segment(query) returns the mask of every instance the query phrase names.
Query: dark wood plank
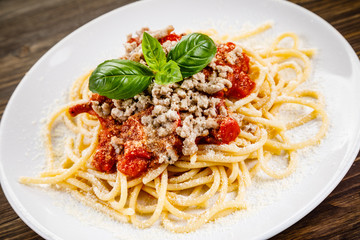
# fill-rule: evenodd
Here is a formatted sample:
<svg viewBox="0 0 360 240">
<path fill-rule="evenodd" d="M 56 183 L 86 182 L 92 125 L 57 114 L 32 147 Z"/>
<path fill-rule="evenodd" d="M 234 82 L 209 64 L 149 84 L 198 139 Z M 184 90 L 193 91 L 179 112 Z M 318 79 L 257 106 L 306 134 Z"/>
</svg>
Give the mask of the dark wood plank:
<svg viewBox="0 0 360 240">
<path fill-rule="evenodd" d="M 49 0 L 45 1 L 31 0 L 0 0 L 0 118 L 11 95 L 17 85 L 27 71 L 43 54 L 64 37 L 79 27 L 98 16 L 118 7 L 122 6 L 134 0 L 106 0 L 98 1 L 76 0 Z M 360 156 L 358 156 L 347 175 L 330 195 L 314 210 L 296 224 L 271 239 L 359 239 L 360 233 Z M 360 1 L 348 0 L 292 0 L 292 2 L 304 7 L 317 14 L 333 25 L 349 42 L 354 49 L 358 56 L 360 56 Z M 0 239 L 43 239 L 23 223 L 10 206 L 0 188 Z"/>
<path fill-rule="evenodd" d="M 55 0 L 47 1 L 29 0 L 25 1 L 19 0 L 13 0 L 9 1 L 0 1 L 0 64 L 1 68 L 0 75 L 1 82 L 0 89 L 1 96 L 0 105 L 0 117 L 1 117 L 6 104 L 15 88 L 24 75 L 39 58 L 55 44 L 70 33 L 91 20 L 109 11 L 134 1 L 135 0 L 127 0 L 117 1 L 111 0 L 93 1 L 79 0 L 75 1 L 69 0 L 63 1 Z"/>
</svg>

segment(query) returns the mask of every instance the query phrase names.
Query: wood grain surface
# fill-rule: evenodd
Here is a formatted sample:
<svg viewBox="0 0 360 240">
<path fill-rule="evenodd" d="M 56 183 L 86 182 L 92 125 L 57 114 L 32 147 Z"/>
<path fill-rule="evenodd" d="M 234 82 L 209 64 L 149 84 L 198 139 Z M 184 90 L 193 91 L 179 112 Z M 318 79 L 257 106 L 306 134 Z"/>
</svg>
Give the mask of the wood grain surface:
<svg viewBox="0 0 360 240">
<path fill-rule="evenodd" d="M 0 119 L 11 95 L 24 75 L 39 58 L 55 44 L 68 34 L 89 21 L 109 11 L 134 1 L 131 0 L 103 0 L 99 1 L 75 0 L 0 0 Z M 289 228 L 272 238 L 276 239 L 360 239 L 360 159 L 359 154 L 346 176 L 336 188 L 323 202 L 304 218 Z M 354 49 L 358 56 L 360 56 L 360 0 L 291 0 L 295 3 L 319 15 L 331 24 L 344 36 Z M 12 209 L 0 188 L 0 239 L 26 240 L 31 239 L 43 239 L 21 221 Z"/>
</svg>

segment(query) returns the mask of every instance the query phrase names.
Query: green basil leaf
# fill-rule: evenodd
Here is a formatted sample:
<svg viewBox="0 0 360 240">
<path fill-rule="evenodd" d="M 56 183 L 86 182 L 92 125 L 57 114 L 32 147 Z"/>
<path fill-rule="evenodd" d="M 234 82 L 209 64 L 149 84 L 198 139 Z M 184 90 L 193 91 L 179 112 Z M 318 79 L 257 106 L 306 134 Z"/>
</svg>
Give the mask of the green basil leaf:
<svg viewBox="0 0 360 240">
<path fill-rule="evenodd" d="M 147 63 L 150 69 L 156 72 L 160 71 L 161 67 L 165 64 L 166 64 L 166 56 L 161 45 L 157 39 L 153 37 L 149 34 L 145 32 L 143 33 L 142 48 L 142 49 L 146 63 Z"/>
<path fill-rule="evenodd" d="M 179 66 L 173 61 L 171 60 L 165 64 L 161 70 L 162 71 L 157 72 L 155 76 L 155 82 L 162 85 L 182 81 L 182 75 Z"/>
<path fill-rule="evenodd" d="M 212 39 L 208 36 L 200 33 L 192 33 L 187 35 L 181 39 L 169 53 L 167 59 L 175 61 L 179 65 L 183 78 L 188 77 L 193 75 L 199 72 L 210 63 L 212 59 L 215 55 L 217 50 L 216 46 Z"/>
<path fill-rule="evenodd" d="M 126 99 L 131 98 L 145 90 L 151 82 L 154 76 L 153 72 L 148 68 L 140 63 L 128 60 L 116 59 L 106 61 L 99 65 L 97 67 L 93 72 L 90 77 L 89 82 L 89 87 L 90 91 L 94 92 L 107 97 L 111 99 Z"/>
</svg>

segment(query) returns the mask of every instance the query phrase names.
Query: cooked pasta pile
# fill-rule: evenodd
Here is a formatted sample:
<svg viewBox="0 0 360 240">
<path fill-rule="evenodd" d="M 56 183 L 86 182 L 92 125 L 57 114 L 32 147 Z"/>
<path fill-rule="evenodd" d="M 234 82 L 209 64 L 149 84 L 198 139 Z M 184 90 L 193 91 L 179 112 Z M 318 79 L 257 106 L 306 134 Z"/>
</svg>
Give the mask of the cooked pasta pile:
<svg viewBox="0 0 360 240">
<path fill-rule="evenodd" d="M 98 142 L 98 135 L 101 127 L 97 118 L 89 114 L 81 114 L 73 118 L 68 112 L 69 107 L 89 100 L 88 75 L 77 80 L 71 89 L 69 103 L 50 117 L 47 126 L 46 145 L 48 153 L 48 161 L 47 170 L 41 173 L 39 177 L 23 177 L 19 180 L 25 184 L 49 184 L 67 190 L 82 202 L 99 210 L 122 222 L 129 222 L 140 228 L 148 228 L 158 221 L 168 230 L 179 233 L 193 231 L 210 221 L 246 207 L 244 196 L 247 188 L 258 171 L 263 171 L 271 177 L 280 179 L 288 176 L 296 170 L 296 150 L 317 144 L 325 135 L 328 125 L 328 121 L 322 97 L 316 90 L 299 90 L 299 86 L 309 79 L 311 68 L 310 58 L 314 53 L 313 49 L 299 49 L 299 37 L 293 33 L 284 33 L 277 37 L 269 48 L 259 51 L 243 46 L 243 50 L 250 58 L 250 78 L 256 83 L 256 87 L 250 95 L 237 101 L 226 100 L 226 105 L 229 110 L 243 115 L 248 127 L 244 126 L 235 141 L 229 144 L 218 145 L 206 144 L 200 145 L 197 153 L 191 156 L 184 156 L 171 165 L 163 164 L 140 177 L 130 178 L 119 171 L 112 173 L 105 173 L 95 170 L 90 163 Z M 69 136 L 64 144 L 63 159 L 60 163 L 54 155 L 52 140 L 54 123 L 61 121 L 73 134 Z M 316 119 L 321 119 L 321 126 L 316 133 L 305 141 L 293 143 L 285 133 Z M 288 122 L 280 121 L 281 107 L 288 104 L 295 107 L 302 106 L 312 110 Z M 270 161 L 275 154 L 287 157 L 287 167 L 280 169 L 271 167 Z M 232 38 L 236 41 L 251 37 L 266 30 L 269 26 L 265 24 L 252 31 Z M 284 48 L 281 43 L 285 39 L 292 42 L 292 46 Z"/>
</svg>

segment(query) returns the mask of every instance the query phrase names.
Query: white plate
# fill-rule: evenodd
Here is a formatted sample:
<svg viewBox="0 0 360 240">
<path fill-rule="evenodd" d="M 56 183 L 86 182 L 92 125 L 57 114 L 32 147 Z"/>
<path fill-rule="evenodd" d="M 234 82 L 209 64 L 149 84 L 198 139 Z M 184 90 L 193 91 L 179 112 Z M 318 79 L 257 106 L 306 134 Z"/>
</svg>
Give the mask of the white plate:
<svg viewBox="0 0 360 240">
<path fill-rule="evenodd" d="M 18 176 L 31 176 L 37 173 L 44 163 L 43 151 L 39 146 L 40 119 L 47 116 L 45 109 L 55 103 L 57 99 L 63 99 L 63 95 L 75 79 L 104 60 L 120 56 L 120 51 L 128 33 L 132 33 L 144 26 L 158 29 L 172 23 L 179 32 L 190 28 L 197 29 L 211 22 L 224 22 L 238 24 L 249 22 L 256 25 L 271 19 L 275 22 L 274 33 L 292 31 L 297 33 L 307 45 L 317 47 L 319 51 L 314 70 L 313 78 L 317 78 L 327 98 L 331 127 L 326 139 L 316 152 L 307 161 L 316 163 L 302 169 L 307 175 L 292 187 L 278 193 L 280 197 L 267 206 L 260 209 L 259 213 L 236 219 L 231 222 L 216 223 L 188 235 L 177 235 L 164 232 L 158 228 L 143 230 L 135 229 L 127 224 L 108 223 L 121 231 L 121 239 L 151 238 L 200 239 L 236 239 L 240 236 L 244 239 L 268 238 L 280 232 L 300 219 L 320 203 L 339 183 L 350 167 L 359 149 L 360 112 L 357 105 L 360 101 L 360 72 L 359 60 L 346 40 L 332 27 L 319 17 L 300 7 L 284 1 L 266 0 L 247 1 L 229 0 L 179 0 L 175 1 L 161 0 L 149 0 L 128 5 L 104 15 L 80 28 L 61 41 L 39 60 L 25 76 L 10 99 L 2 120 L 0 132 L 0 166 L 1 184 L 8 200 L 17 213 L 29 226 L 46 239 L 110 239 L 115 238 L 111 231 L 97 226 L 96 222 L 90 225 L 68 213 L 65 207 L 55 201 L 53 195 L 39 189 L 18 184 Z M 81 213 L 86 220 L 91 220 L 85 213 Z"/>
</svg>

